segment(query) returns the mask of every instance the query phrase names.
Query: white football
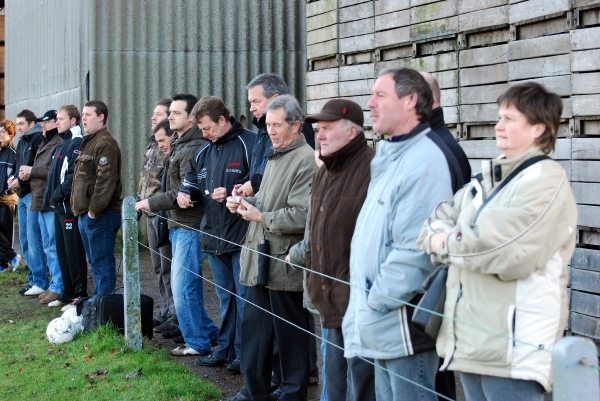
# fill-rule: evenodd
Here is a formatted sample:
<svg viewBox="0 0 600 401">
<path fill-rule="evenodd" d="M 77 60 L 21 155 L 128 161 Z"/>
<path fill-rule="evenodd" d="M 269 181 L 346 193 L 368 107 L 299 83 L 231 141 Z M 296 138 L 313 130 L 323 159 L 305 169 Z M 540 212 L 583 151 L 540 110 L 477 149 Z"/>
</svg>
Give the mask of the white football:
<svg viewBox="0 0 600 401">
<path fill-rule="evenodd" d="M 46 332 L 48 340 L 53 344 L 57 344 L 64 343 L 72 341 L 76 333 L 76 327 L 69 318 L 64 318 L 60 317 L 52 320 L 48 325 Z"/>
<path fill-rule="evenodd" d="M 82 331 L 83 331 L 82 326 L 82 321 L 83 317 L 77 315 L 77 312 L 75 308 L 73 308 L 64 312 L 61 317 L 67 319 L 71 321 L 75 328 L 75 332 L 78 333 Z"/>
</svg>

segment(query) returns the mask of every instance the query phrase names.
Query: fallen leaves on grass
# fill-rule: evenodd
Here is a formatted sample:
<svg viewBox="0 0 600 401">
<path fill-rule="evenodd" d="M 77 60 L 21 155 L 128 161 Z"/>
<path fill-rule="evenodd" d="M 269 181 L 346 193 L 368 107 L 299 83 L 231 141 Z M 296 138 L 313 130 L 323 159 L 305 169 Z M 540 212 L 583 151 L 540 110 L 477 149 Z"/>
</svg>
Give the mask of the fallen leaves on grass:
<svg viewBox="0 0 600 401">
<path fill-rule="evenodd" d="M 129 381 L 131 379 L 140 377 L 142 374 L 142 368 L 139 369 L 139 370 L 132 372 L 128 373 L 125 377 L 126 380 Z"/>
<path fill-rule="evenodd" d="M 103 369 L 95 372 L 91 374 L 87 374 L 85 375 L 85 379 L 88 383 L 92 384 L 98 381 L 106 379 L 108 373 L 108 369 Z"/>
</svg>

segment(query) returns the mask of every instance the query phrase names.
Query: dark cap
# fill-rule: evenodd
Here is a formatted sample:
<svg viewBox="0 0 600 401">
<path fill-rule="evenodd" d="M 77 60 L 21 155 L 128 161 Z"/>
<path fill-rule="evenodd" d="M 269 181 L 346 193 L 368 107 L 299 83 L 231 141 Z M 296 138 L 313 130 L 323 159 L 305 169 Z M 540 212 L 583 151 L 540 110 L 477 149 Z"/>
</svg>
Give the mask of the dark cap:
<svg viewBox="0 0 600 401">
<path fill-rule="evenodd" d="M 42 117 L 37 119 L 38 122 L 46 121 L 54 119 L 55 121 L 56 119 L 56 110 L 48 110 Z"/>
<path fill-rule="evenodd" d="M 320 113 L 309 115 L 305 117 L 304 122 L 311 124 L 320 121 L 333 121 L 341 119 L 346 119 L 358 125 L 362 128 L 364 123 L 364 115 L 361 106 L 352 101 L 344 99 L 334 99 L 327 102 L 323 107 Z"/>
</svg>

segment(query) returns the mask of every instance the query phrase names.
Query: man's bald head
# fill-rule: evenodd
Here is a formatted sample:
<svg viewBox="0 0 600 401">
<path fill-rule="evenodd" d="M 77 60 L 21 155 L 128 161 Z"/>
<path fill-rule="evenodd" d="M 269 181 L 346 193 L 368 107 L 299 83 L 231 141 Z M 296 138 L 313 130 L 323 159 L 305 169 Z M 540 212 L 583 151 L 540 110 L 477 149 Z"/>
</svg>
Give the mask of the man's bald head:
<svg viewBox="0 0 600 401">
<path fill-rule="evenodd" d="M 441 94 L 439 85 L 437 81 L 433 75 L 431 73 L 427 72 L 420 72 L 420 73 L 424 78 L 429 85 L 431 89 L 433 95 L 433 99 L 432 110 L 440 106 L 440 100 Z"/>
</svg>

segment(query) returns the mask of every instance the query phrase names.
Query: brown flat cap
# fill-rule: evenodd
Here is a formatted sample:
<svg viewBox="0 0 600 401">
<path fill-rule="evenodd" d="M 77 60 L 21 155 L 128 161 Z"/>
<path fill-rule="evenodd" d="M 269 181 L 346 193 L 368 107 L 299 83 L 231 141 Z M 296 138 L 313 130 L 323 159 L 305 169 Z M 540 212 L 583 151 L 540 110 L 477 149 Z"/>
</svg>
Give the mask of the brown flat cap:
<svg viewBox="0 0 600 401">
<path fill-rule="evenodd" d="M 341 119 L 345 119 L 353 122 L 363 128 L 364 120 L 364 115 L 361 106 L 352 101 L 344 99 L 334 99 L 327 102 L 323 107 L 320 113 L 309 115 L 305 117 L 304 122 L 311 124 L 320 121 L 333 121 Z"/>
</svg>

